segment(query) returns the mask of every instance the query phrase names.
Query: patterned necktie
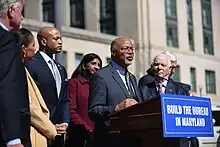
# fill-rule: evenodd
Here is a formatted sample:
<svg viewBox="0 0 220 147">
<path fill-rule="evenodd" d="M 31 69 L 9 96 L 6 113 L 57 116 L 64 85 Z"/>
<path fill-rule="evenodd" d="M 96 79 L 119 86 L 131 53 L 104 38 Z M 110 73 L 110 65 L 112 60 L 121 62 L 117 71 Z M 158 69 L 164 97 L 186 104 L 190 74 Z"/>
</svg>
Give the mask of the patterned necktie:
<svg viewBox="0 0 220 147">
<path fill-rule="evenodd" d="M 126 82 L 128 89 L 129 95 L 132 97 L 130 98 L 135 98 L 136 96 L 133 86 L 130 79 L 130 75 L 129 71 L 126 71 L 126 77 L 125 75 Z"/>
<path fill-rule="evenodd" d="M 160 82 L 159 81 L 158 87 L 158 91 L 160 94 L 164 94 L 163 88 L 163 84 Z"/>
<path fill-rule="evenodd" d="M 62 80 L 61 82 L 61 77 L 57 67 L 53 61 L 49 60 L 48 63 L 50 63 L 50 64 L 52 68 L 52 73 L 56 83 L 57 93 L 59 99 L 59 96 L 61 88 L 61 84 Z"/>
</svg>

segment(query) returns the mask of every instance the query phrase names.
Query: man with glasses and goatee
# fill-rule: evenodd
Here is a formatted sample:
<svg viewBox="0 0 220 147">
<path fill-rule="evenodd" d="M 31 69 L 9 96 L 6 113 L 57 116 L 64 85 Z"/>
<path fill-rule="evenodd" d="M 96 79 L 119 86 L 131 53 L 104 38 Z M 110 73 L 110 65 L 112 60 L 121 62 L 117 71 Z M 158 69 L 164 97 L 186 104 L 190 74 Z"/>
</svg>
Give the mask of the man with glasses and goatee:
<svg viewBox="0 0 220 147">
<path fill-rule="evenodd" d="M 137 84 L 135 76 L 128 71 L 128 66 L 132 64 L 133 59 L 134 55 L 134 48 L 132 42 L 128 38 L 124 37 L 120 37 L 112 41 L 110 49 L 111 53 L 111 60 L 109 64 L 105 67 L 97 71 L 91 79 L 90 85 L 89 108 L 89 115 L 91 119 L 95 122 L 94 137 L 94 143 L 95 147 L 139 147 L 139 141 L 131 136 L 127 135 L 126 136 L 121 134 L 117 135 L 113 134 L 109 135 L 107 131 L 108 121 L 108 114 L 115 112 L 136 104 L 141 101 Z"/>
</svg>

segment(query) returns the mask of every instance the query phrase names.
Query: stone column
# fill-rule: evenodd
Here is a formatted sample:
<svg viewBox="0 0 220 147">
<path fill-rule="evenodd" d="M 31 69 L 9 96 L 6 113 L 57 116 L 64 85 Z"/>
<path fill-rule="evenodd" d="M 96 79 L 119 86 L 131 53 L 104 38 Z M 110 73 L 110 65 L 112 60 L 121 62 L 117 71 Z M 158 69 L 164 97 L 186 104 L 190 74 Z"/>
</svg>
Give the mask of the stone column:
<svg viewBox="0 0 220 147">
<path fill-rule="evenodd" d="M 24 12 L 25 18 L 30 19 L 39 20 L 41 21 L 43 17 L 41 16 L 43 16 L 42 13 L 42 7 L 41 5 L 43 0 L 27 0 L 25 1 Z"/>
<path fill-rule="evenodd" d="M 84 0 L 84 8 L 85 12 L 84 10 L 85 18 L 85 29 L 92 31 L 99 32 L 100 32 L 100 26 L 99 22 L 100 16 L 100 0 Z"/>
</svg>

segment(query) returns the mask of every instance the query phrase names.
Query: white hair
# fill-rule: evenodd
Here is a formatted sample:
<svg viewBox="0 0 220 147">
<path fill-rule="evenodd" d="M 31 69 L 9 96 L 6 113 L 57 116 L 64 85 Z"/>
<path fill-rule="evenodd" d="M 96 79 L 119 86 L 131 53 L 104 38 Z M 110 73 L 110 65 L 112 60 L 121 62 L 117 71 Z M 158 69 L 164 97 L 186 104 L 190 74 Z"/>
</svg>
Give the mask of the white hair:
<svg viewBox="0 0 220 147">
<path fill-rule="evenodd" d="M 10 7 L 17 8 L 19 5 L 20 7 L 20 2 L 17 0 L 0 0 L 0 18 L 2 18 L 6 15 L 8 10 L 9 10 Z M 24 5 L 24 0 L 22 0 L 22 1 Z"/>
<path fill-rule="evenodd" d="M 171 61 L 170 56 L 165 53 L 161 53 L 155 56 L 153 61 L 155 61 L 153 62 L 154 64 L 156 59 L 161 56 L 166 56 L 168 60 L 168 67 L 172 66 L 171 65 Z"/>
<path fill-rule="evenodd" d="M 171 62 L 175 61 L 176 63 L 177 61 L 177 57 L 174 53 L 167 51 L 163 51 L 165 52 L 161 52 L 169 56 Z"/>
</svg>

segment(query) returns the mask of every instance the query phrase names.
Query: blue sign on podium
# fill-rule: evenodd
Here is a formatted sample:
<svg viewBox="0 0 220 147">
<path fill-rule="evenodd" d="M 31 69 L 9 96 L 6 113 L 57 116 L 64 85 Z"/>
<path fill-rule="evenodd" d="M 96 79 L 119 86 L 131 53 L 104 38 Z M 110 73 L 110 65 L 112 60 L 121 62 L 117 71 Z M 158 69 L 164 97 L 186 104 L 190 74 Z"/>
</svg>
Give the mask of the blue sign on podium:
<svg viewBox="0 0 220 147">
<path fill-rule="evenodd" d="M 211 107 L 211 103 L 210 98 L 209 98 L 190 96 L 174 95 L 162 94 L 161 97 L 162 116 L 163 124 L 163 131 L 164 137 L 212 137 L 214 136 L 213 131 L 212 112 Z"/>
</svg>

